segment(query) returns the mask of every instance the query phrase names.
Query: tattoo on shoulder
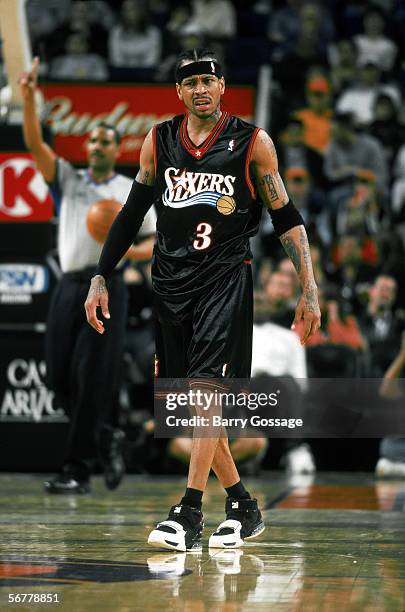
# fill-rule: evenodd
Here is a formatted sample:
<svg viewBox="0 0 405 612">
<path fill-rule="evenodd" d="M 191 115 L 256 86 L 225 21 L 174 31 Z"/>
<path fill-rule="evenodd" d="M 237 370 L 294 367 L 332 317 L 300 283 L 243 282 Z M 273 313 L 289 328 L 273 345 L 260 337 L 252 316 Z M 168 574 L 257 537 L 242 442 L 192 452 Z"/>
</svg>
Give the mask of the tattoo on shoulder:
<svg viewBox="0 0 405 612">
<path fill-rule="evenodd" d="M 260 142 L 264 144 L 268 149 L 270 153 L 271 157 L 277 160 L 277 156 L 275 147 L 273 142 L 269 135 L 263 130 L 260 133 L 259 138 Z"/>
</svg>

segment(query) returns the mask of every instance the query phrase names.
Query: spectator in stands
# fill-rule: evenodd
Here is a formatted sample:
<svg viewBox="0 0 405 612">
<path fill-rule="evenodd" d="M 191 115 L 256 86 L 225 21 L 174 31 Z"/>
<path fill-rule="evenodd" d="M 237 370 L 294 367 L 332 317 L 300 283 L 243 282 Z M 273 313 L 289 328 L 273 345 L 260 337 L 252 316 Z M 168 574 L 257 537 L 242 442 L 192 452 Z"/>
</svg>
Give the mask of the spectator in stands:
<svg viewBox="0 0 405 612">
<path fill-rule="evenodd" d="M 316 243 L 313 239 L 311 242 L 310 249 L 311 259 L 313 267 L 315 280 L 318 286 L 325 284 L 325 270 L 323 264 L 324 250 L 320 243 Z"/>
<path fill-rule="evenodd" d="M 314 2 L 307 2 L 303 5 L 300 0 L 287 0 L 284 6 L 275 11 L 270 17 L 268 35 L 271 41 L 276 47 L 277 52 L 287 49 L 293 48 L 296 44 L 301 32 L 301 25 L 303 19 L 310 23 L 315 23 L 317 30 L 317 34 L 323 45 L 333 40 L 335 35 L 333 22 L 325 6 Z"/>
<path fill-rule="evenodd" d="M 66 41 L 64 54 L 55 58 L 50 65 L 49 75 L 51 79 L 68 80 L 85 80 L 104 81 L 108 79 L 108 70 L 104 58 L 97 54 L 89 52 L 87 40 L 80 33 L 74 33 L 69 35 Z"/>
<path fill-rule="evenodd" d="M 381 69 L 375 59 L 363 59 L 359 64 L 358 76 L 355 83 L 343 91 L 336 103 L 336 110 L 341 113 L 349 112 L 353 114 L 357 125 L 362 126 L 367 126 L 373 121 L 373 111 L 376 99 L 379 94 L 384 93 L 392 97 L 394 103 L 400 106 L 401 102 L 401 95 L 397 86 L 391 83 L 389 84 L 381 82 Z"/>
<path fill-rule="evenodd" d="M 391 201 L 392 221 L 398 234 L 401 238 L 404 248 L 405 246 L 405 176 L 402 176 L 394 181 L 391 192 Z"/>
<path fill-rule="evenodd" d="M 256 322 L 253 327 L 252 364 L 252 390 L 270 393 L 274 387 L 274 377 L 282 377 L 277 382 L 277 388 L 281 387 L 283 399 L 290 408 L 290 415 L 302 419 L 303 395 L 307 387 L 307 374 L 305 350 L 296 334 L 289 329 L 268 321 L 260 323 Z M 282 440 L 282 448 L 284 453 L 281 459 L 281 463 L 289 474 L 306 474 L 315 472 L 315 462 L 309 445 L 299 440 Z"/>
<path fill-rule="evenodd" d="M 113 14 L 104 2 L 88 2 L 81 0 L 76 0 L 70 4 L 72 5 L 65 21 L 48 36 L 44 40 L 46 55 L 49 58 L 53 58 L 63 53 L 65 49 L 67 38 L 72 34 L 78 34 L 85 39 L 90 53 L 96 53 L 106 58 L 107 54 L 107 47 L 106 42 L 107 38 L 108 26 L 105 26 L 101 16 L 106 16 L 108 24 L 113 18 Z M 100 5 L 104 10 L 99 10 Z M 110 15 L 110 21 L 108 21 L 108 15 Z"/>
<path fill-rule="evenodd" d="M 283 103 L 288 104 L 290 109 L 300 107 L 303 103 L 302 95 L 308 71 L 315 66 L 328 68 L 328 60 L 326 52 L 326 45 L 322 36 L 322 11 L 316 3 L 304 3 L 299 10 L 299 25 L 297 36 L 291 39 L 284 45 L 275 48 L 271 58 L 275 80 L 280 84 L 283 91 Z"/>
<path fill-rule="evenodd" d="M 366 169 L 358 169 L 354 181 L 353 189 L 347 197 L 342 198 L 338 205 L 336 220 L 336 232 L 339 236 L 347 234 L 355 234 L 362 238 L 377 237 L 382 233 L 383 228 L 388 228 L 389 222 L 388 211 L 384 209 L 383 202 L 377 188 L 376 177 L 375 173 Z"/>
<path fill-rule="evenodd" d="M 320 75 L 310 77 L 306 85 L 306 94 L 308 103 L 307 107 L 295 113 L 296 117 L 302 121 L 304 125 L 304 140 L 305 144 L 321 154 L 323 154 L 330 142 L 331 122 L 332 114 L 330 94 L 330 85 L 328 81 L 325 77 Z"/>
<path fill-rule="evenodd" d="M 398 178 L 405 178 L 405 144 L 403 144 L 398 151 L 394 163 L 394 176 Z"/>
<path fill-rule="evenodd" d="M 372 137 L 363 133 L 358 133 L 355 128 L 352 113 L 336 113 L 332 122 L 332 138 L 330 144 L 325 153 L 325 163 L 324 168 L 327 178 L 337 187 L 351 187 L 353 179 L 359 169 L 371 170 L 376 177 L 378 191 L 383 194 L 387 194 L 388 184 L 388 170 L 382 148 L 378 141 Z M 330 198 L 333 203 L 334 193 L 330 193 Z"/>
<path fill-rule="evenodd" d="M 190 17 L 181 28 L 182 34 L 193 34 L 202 35 L 209 39 L 222 40 L 225 38 L 233 38 L 236 34 L 236 12 L 233 3 L 229 0 L 193 0 L 192 5 L 192 11 Z"/>
<path fill-rule="evenodd" d="M 288 257 L 284 257 L 278 262 L 276 270 L 290 276 L 294 287 L 294 298 L 298 299 L 300 287 L 299 278 L 293 263 Z"/>
<path fill-rule="evenodd" d="M 306 144 L 304 136 L 305 132 L 303 121 L 295 115 L 291 115 L 286 126 L 278 138 L 278 153 L 279 165 L 283 174 L 291 167 L 300 167 L 306 169 L 310 176 L 314 187 L 321 189 L 325 189 L 327 185 L 327 180 L 323 171 L 323 156 L 317 151 Z"/>
<path fill-rule="evenodd" d="M 381 197 L 376 187 L 376 179 L 375 174 L 367 170 L 359 170 L 355 180 L 352 193 L 348 196 L 343 198 L 338 204 L 336 223 L 336 235 L 356 234 L 363 242 L 363 250 L 370 264 L 378 266 L 380 273 L 391 275 L 403 286 L 402 280 L 405 276 L 405 252 L 396 225 L 396 219 L 392 218 L 392 214 L 386 202 Z"/>
<path fill-rule="evenodd" d="M 191 0 L 183 0 L 179 2 L 176 2 L 176 4 L 171 10 L 166 26 L 166 30 L 174 36 L 180 35 L 184 26 L 188 23 L 191 17 L 192 13 L 192 6 Z"/>
<path fill-rule="evenodd" d="M 375 469 L 376 476 L 379 478 L 405 478 L 405 438 L 400 438 L 388 437 L 381 440 L 380 447 L 380 456 Z M 403 400 L 405 393 L 403 382 L 398 379 L 405 377 L 405 333 L 403 333 L 401 346 L 399 351 L 394 360 L 384 374 L 384 377 L 380 387 L 379 393 L 381 397 L 391 402 L 396 400 L 397 404 L 397 409 L 403 411 Z"/>
<path fill-rule="evenodd" d="M 396 44 L 389 38 L 384 35 L 385 23 L 385 16 L 383 12 L 373 5 L 366 12 L 363 19 L 363 23 L 364 33 L 355 35 L 354 41 L 358 49 L 359 57 L 359 61 L 365 63 L 370 61 L 375 63 L 382 71 L 392 71 L 398 50 Z"/>
<path fill-rule="evenodd" d="M 149 15 L 147 5 L 139 0 L 124 0 L 120 12 L 120 18 L 118 22 L 111 30 L 108 41 L 109 53 L 109 61 L 112 66 L 118 68 L 155 68 L 160 61 L 162 44 L 161 33 L 158 28 L 150 24 Z"/>
<path fill-rule="evenodd" d="M 114 7 L 114 2 L 112 3 L 105 0 L 74 0 L 72 3 L 72 11 L 74 19 L 78 20 L 84 16 L 85 20 L 89 22 L 92 25 L 97 25 L 103 28 L 107 31 L 115 24 L 116 18 L 115 11 L 110 7 L 111 3 Z"/>
<path fill-rule="evenodd" d="M 375 97 L 373 108 L 373 120 L 370 125 L 368 130 L 370 134 L 380 141 L 383 146 L 387 162 L 390 168 L 401 146 L 405 141 L 405 128 L 404 124 L 400 122 L 398 116 L 399 112 L 399 108 L 392 97 L 384 93 L 380 93 Z"/>
<path fill-rule="evenodd" d="M 299 166 L 287 168 L 284 174 L 286 188 L 289 189 L 288 193 L 303 217 L 309 234 L 316 239 L 320 240 L 324 243 L 329 244 L 331 239 L 331 233 L 326 208 L 326 201 L 324 193 L 312 187 L 312 181 L 311 177 L 306 169 Z"/>
<path fill-rule="evenodd" d="M 348 38 L 344 38 L 330 45 L 328 49 L 329 60 L 331 65 L 330 76 L 333 92 L 336 95 L 340 94 L 342 90 L 351 87 L 354 83 L 357 77 L 357 49 L 352 39 Z"/>
<path fill-rule="evenodd" d="M 264 289 L 271 275 L 275 268 L 274 260 L 272 258 L 263 256 L 259 259 L 258 264 L 258 271 L 256 277 L 256 284 L 255 291 L 264 296 Z"/>
<path fill-rule="evenodd" d="M 344 33 L 344 35 L 351 38 L 356 34 L 360 32 L 363 26 L 363 21 L 364 15 L 367 9 L 368 3 L 361 0 L 344 0 L 346 1 L 337 3 L 337 18 L 340 26 L 340 30 Z"/>
<path fill-rule="evenodd" d="M 154 330 L 152 312 L 152 300 L 150 266 L 133 262 L 128 262 L 123 274 L 124 281 L 128 290 L 128 310 L 125 354 L 130 374 L 128 383 L 153 385 L 153 373 L 150 368 L 155 353 Z M 136 407 L 136 389 L 134 395 L 134 404 Z"/>
<path fill-rule="evenodd" d="M 27 23 L 29 30 L 32 45 L 34 45 L 38 39 L 51 33 L 64 22 L 68 19 L 71 4 L 71 0 L 29 0 L 25 3 L 25 7 L 27 18 Z"/>
<path fill-rule="evenodd" d="M 361 333 L 359 325 L 354 315 L 345 313 L 344 305 L 340 304 L 340 299 L 336 289 L 332 287 L 319 288 L 319 300 L 322 317 L 322 327 L 307 343 L 307 347 L 316 346 L 326 344 L 332 344 L 346 346 L 356 350 L 364 350 L 367 345 Z M 294 331 L 298 336 L 303 329 L 301 321 L 294 327 Z"/>
<path fill-rule="evenodd" d="M 237 466 L 239 472 L 243 475 L 256 476 L 260 471 L 260 466 L 268 447 L 268 439 L 263 435 L 257 435 L 257 429 L 251 437 L 245 437 L 250 432 L 246 430 L 244 436 L 230 439 L 229 444 L 232 456 Z M 168 456 L 182 462 L 186 468 L 189 463 L 191 453 L 192 437 L 178 437 L 170 440 L 167 449 Z"/>
<path fill-rule="evenodd" d="M 345 300 L 351 310 L 357 314 L 362 311 L 366 297 L 367 288 L 374 279 L 379 270 L 378 264 L 375 260 L 375 253 L 370 255 L 367 249 L 367 245 L 364 240 L 355 235 L 346 234 L 342 236 L 338 242 L 336 248 L 332 254 L 331 260 L 335 267 L 334 271 L 330 273 L 330 277 L 335 286 L 339 288 L 339 293 L 342 299 Z"/>
<path fill-rule="evenodd" d="M 399 229 L 401 224 L 397 222 L 397 218 L 392 216 L 390 224 L 376 236 L 376 243 L 379 260 L 379 273 L 394 277 L 398 285 L 397 300 L 398 305 L 405 306 L 405 284 L 403 281 L 405 278 L 405 249 Z"/>
<path fill-rule="evenodd" d="M 167 46 L 166 45 L 167 54 L 159 64 L 155 73 L 155 80 L 160 81 L 172 82 L 173 80 L 174 70 L 178 55 L 183 51 L 195 48 L 205 48 L 206 44 L 205 40 L 201 35 L 193 34 L 184 34 L 175 32 L 170 35 Z"/>
<path fill-rule="evenodd" d="M 369 300 L 367 308 L 359 318 L 360 326 L 369 346 L 371 363 L 370 368 L 370 377 L 382 377 L 399 350 L 402 332 L 405 327 L 405 318 L 403 310 L 395 309 L 397 293 L 397 283 L 393 277 L 386 275 L 378 275 L 369 291 Z"/>
<path fill-rule="evenodd" d="M 294 311 L 296 303 L 295 294 L 295 284 L 290 275 L 279 271 L 273 271 L 270 275 L 264 288 L 262 296 L 257 296 L 257 306 L 256 319 L 269 320 L 274 323 L 280 325 L 289 329 L 294 319 Z"/>
</svg>

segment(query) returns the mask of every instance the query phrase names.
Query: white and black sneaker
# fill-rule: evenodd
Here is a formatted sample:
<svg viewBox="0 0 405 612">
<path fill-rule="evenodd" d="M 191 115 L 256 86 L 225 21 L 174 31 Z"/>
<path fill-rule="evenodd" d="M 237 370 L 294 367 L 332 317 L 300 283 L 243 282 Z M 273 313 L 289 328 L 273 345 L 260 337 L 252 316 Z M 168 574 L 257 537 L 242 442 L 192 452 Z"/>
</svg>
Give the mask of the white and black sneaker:
<svg viewBox="0 0 405 612">
<path fill-rule="evenodd" d="M 233 499 L 228 497 L 225 505 L 226 520 L 222 522 L 214 533 L 210 536 L 209 543 L 209 548 L 238 548 L 244 545 L 244 540 L 253 539 L 262 533 L 265 528 L 260 510 L 259 511 L 256 499 L 245 499 L 241 500 Z"/>
<path fill-rule="evenodd" d="M 153 531 L 149 534 L 148 542 L 151 546 L 184 552 L 200 552 L 202 549 L 201 541 L 203 528 L 203 516 L 201 511 L 186 505 L 179 504 L 172 507 L 169 512 L 168 519 L 159 523 Z"/>
</svg>

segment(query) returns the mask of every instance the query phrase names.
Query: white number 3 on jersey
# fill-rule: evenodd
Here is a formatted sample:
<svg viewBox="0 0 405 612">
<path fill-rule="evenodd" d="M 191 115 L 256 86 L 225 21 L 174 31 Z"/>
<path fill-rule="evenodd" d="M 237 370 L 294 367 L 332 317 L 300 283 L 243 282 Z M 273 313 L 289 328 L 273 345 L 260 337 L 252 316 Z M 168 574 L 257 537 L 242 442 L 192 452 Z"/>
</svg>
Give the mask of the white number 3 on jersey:
<svg viewBox="0 0 405 612">
<path fill-rule="evenodd" d="M 194 249 L 198 250 L 202 250 L 207 249 L 210 245 L 212 241 L 210 235 L 212 231 L 212 226 L 207 223 L 203 222 L 198 224 L 197 229 L 196 238 L 193 243 Z"/>
</svg>

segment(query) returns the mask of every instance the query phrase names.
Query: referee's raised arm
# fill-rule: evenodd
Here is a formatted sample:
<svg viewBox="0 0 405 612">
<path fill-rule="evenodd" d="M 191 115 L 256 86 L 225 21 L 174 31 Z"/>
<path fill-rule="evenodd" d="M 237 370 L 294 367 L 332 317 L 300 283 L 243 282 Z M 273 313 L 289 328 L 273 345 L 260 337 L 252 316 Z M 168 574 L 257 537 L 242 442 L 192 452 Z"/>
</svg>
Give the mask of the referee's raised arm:
<svg viewBox="0 0 405 612">
<path fill-rule="evenodd" d="M 97 317 L 97 308 L 101 307 L 102 316 L 107 319 L 111 318 L 108 307 L 108 292 L 106 281 L 118 263 L 128 250 L 135 239 L 145 217 L 153 202 L 153 188 L 155 176 L 153 140 L 153 128 L 147 135 L 142 146 L 140 156 L 140 168 L 134 181 L 126 202 L 124 206 L 116 218 L 110 229 L 100 257 L 95 276 L 92 279 L 84 306 L 88 323 L 101 335 L 105 330 L 103 321 Z"/>
<path fill-rule="evenodd" d="M 39 57 L 34 57 L 30 71 L 22 74 L 19 80 L 20 89 L 23 101 L 23 130 L 24 140 L 27 148 L 31 153 L 38 169 L 48 183 L 52 183 L 55 177 L 56 169 L 56 154 L 47 143 L 43 140 L 41 127 L 36 110 L 35 93 L 37 89 L 39 62 Z"/>
</svg>

